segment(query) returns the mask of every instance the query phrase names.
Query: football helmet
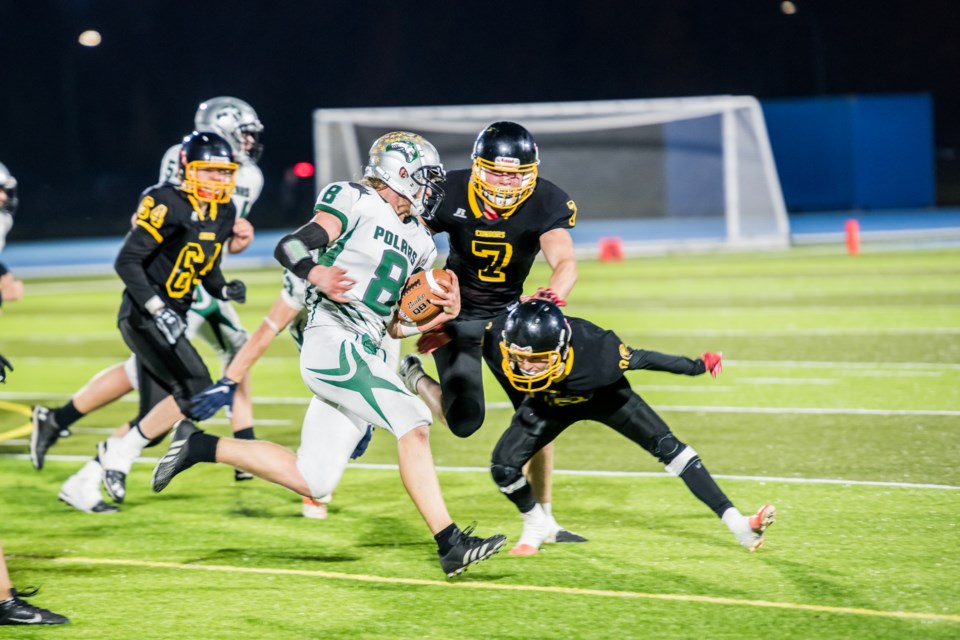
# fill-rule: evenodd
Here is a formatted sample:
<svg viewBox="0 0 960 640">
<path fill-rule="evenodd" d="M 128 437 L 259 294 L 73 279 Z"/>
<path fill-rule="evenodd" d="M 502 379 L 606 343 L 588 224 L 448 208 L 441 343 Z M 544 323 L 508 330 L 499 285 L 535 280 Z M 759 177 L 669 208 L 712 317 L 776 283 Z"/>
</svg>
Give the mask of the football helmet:
<svg viewBox="0 0 960 640">
<path fill-rule="evenodd" d="M 216 133 L 195 131 L 183 139 L 180 152 L 180 166 L 181 182 L 180 189 L 195 196 L 200 201 L 222 203 L 229 202 L 235 186 L 236 171 L 238 166 L 234 161 L 234 157 L 230 144 Z M 229 181 L 201 180 L 197 173 L 203 169 L 221 169 L 230 171 Z"/>
<path fill-rule="evenodd" d="M 6 193 L 7 199 L 0 208 L 0 212 L 14 214 L 19 203 L 17 193 L 17 181 L 10 173 L 6 166 L 0 162 L 0 188 Z"/>
<path fill-rule="evenodd" d="M 500 210 L 515 208 L 532 195 L 536 185 L 539 159 L 537 146 L 533 137 L 527 129 L 514 122 L 503 121 L 490 124 L 478 136 L 474 144 L 471 183 L 473 190 L 483 202 L 492 207 Z M 509 185 L 489 180 L 491 172 L 510 176 L 519 175 L 519 183 Z"/>
<path fill-rule="evenodd" d="M 365 176 L 379 179 L 392 189 L 411 202 L 411 214 L 415 216 L 423 215 L 430 206 L 430 214 L 441 204 L 444 195 L 441 184 L 445 177 L 445 173 L 439 161 L 439 155 L 435 147 L 418 134 L 402 131 L 395 131 L 384 135 L 377 139 L 370 148 L 368 162 L 364 170 Z"/>
<path fill-rule="evenodd" d="M 502 369 L 513 387 L 524 392 L 544 391 L 552 383 L 567 373 L 567 365 L 570 349 L 571 330 L 567 321 L 560 309 L 554 304 L 545 300 L 533 299 L 522 303 L 509 313 L 502 330 L 500 346 L 502 357 Z M 540 371 L 536 369 L 545 365 Z"/>
<path fill-rule="evenodd" d="M 257 162 L 262 155 L 263 145 L 259 139 L 263 126 L 254 109 L 247 102 L 234 97 L 222 96 L 207 100 L 200 104 L 195 116 L 195 130 L 215 133 L 229 142 L 237 159 L 242 162 L 247 159 Z"/>
</svg>

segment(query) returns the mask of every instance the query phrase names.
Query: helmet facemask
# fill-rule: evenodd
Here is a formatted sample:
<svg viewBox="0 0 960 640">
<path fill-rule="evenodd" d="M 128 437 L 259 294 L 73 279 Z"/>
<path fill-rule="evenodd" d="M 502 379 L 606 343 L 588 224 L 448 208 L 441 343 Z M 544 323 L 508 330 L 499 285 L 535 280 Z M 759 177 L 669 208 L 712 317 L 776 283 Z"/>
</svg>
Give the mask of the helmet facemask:
<svg viewBox="0 0 960 640">
<path fill-rule="evenodd" d="M 512 386 L 520 391 L 527 392 L 541 391 L 548 388 L 552 383 L 563 375 L 565 368 L 567 348 L 538 352 L 534 352 L 528 347 L 522 347 L 501 341 L 500 348 L 503 357 L 501 365 Z M 523 365 L 529 366 L 530 362 L 546 363 L 546 367 L 539 370 L 525 370 Z"/>
<path fill-rule="evenodd" d="M 476 186 L 476 192 L 484 203 L 496 209 L 507 209 L 519 206 L 524 201 L 531 196 L 535 188 L 538 175 L 538 168 L 536 164 L 529 164 L 521 165 L 515 158 L 498 158 L 492 161 L 477 156 L 474 160 L 472 167 L 472 180 Z M 519 184 L 506 185 L 489 181 L 491 172 L 503 175 L 512 176 L 519 175 Z"/>
<path fill-rule="evenodd" d="M 184 191 L 195 196 L 199 200 L 205 202 L 225 203 L 230 201 L 235 186 L 236 172 L 238 165 L 232 162 L 225 162 L 200 160 L 186 163 L 184 167 L 181 188 Z M 229 181 L 205 180 L 199 179 L 199 171 L 205 169 L 226 170 L 230 171 Z"/>
<path fill-rule="evenodd" d="M 181 146 L 180 156 L 181 170 L 181 184 L 179 188 L 203 202 L 214 203 L 224 203 L 229 202 L 235 186 L 236 172 L 238 166 L 233 160 L 232 148 L 226 140 L 214 133 L 208 132 L 195 132 L 185 138 Z M 213 180 L 208 177 L 201 178 L 200 171 L 213 170 L 224 173 L 230 172 L 227 180 Z"/>
</svg>

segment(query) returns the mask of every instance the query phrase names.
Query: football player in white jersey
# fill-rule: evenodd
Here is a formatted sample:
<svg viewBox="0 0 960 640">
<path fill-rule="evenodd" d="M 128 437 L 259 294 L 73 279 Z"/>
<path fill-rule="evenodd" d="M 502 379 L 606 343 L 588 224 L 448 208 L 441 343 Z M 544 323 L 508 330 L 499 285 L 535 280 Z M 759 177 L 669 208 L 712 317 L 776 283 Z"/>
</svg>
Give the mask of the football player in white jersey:
<svg viewBox="0 0 960 640">
<path fill-rule="evenodd" d="M 227 246 L 229 253 L 238 253 L 244 250 L 253 239 L 254 231 L 246 217 L 263 189 L 263 175 L 256 163 L 262 154 L 263 146 L 259 139 L 263 126 L 253 108 L 245 101 L 232 97 L 216 97 L 201 103 L 195 115 L 194 125 L 197 130 L 215 133 L 230 143 L 237 164 L 236 187 L 231 199 L 238 213 L 233 236 Z M 47 451 L 58 438 L 69 435 L 69 427 L 83 416 L 117 399 L 139 387 L 135 357 L 131 355 L 126 361 L 97 373 L 64 405 L 53 409 L 40 405 L 33 407 L 30 452 L 34 468 L 41 469 Z M 225 366 L 241 347 L 248 337 L 233 306 L 214 299 L 197 286 L 195 300 L 188 315 L 187 337 L 191 340 L 198 335 L 205 339 L 220 356 Z M 252 410 L 248 379 L 241 383 L 231 415 L 232 430 L 237 437 L 254 439 Z M 69 496 L 64 501 L 81 510 L 103 512 L 103 503 L 97 497 L 99 490 L 86 481 L 81 488 L 76 477 L 72 476 L 65 484 L 61 496 Z M 168 149 L 161 162 L 160 182 L 179 183 L 180 143 Z M 234 472 L 236 480 L 252 479 L 251 475 L 238 470 Z M 120 437 L 130 429 L 129 422 L 117 430 L 113 437 Z"/>
<path fill-rule="evenodd" d="M 429 445 L 430 411 L 420 399 L 407 391 L 394 369 L 387 364 L 382 345 L 384 336 L 402 337 L 418 334 L 458 315 L 460 302 L 456 278 L 449 292 L 435 292 L 434 302 L 444 307 L 438 317 L 418 325 L 402 324 L 395 308 L 408 274 L 431 267 L 437 252 L 431 235 L 418 220 L 430 196 L 441 191 L 431 179 L 418 136 L 398 131 L 378 138 L 372 149 L 362 182 L 335 182 L 323 188 L 316 203 L 314 220 L 280 240 L 275 255 L 296 277 L 307 280 L 306 304 L 309 312 L 300 361 L 302 378 L 316 398 L 308 410 L 315 415 L 304 421 L 298 453 L 264 440 L 250 441 L 215 437 L 198 429 L 189 420 L 180 421 L 169 450 L 154 470 L 153 487 L 161 492 L 176 475 L 198 462 L 219 462 L 239 467 L 310 498 L 328 494 L 338 484 L 349 456 L 372 423 L 383 427 L 397 438 L 400 475 L 406 489 L 436 539 L 442 569 L 449 577 L 459 574 L 470 565 L 496 553 L 507 539 L 502 534 L 483 539 L 457 528 L 444 505 Z M 227 378 L 199 394 L 225 400 L 234 381 Z M 310 252 L 320 250 L 319 260 Z"/>
<path fill-rule="evenodd" d="M 17 195 L 17 181 L 12 175 L 4 164 L 0 163 L 0 252 L 4 248 L 7 234 L 13 226 L 14 216 L 19 201 Z M 16 279 L 0 261 L 0 307 L 6 299 L 7 302 L 17 300 L 23 296 L 23 282 Z"/>
</svg>

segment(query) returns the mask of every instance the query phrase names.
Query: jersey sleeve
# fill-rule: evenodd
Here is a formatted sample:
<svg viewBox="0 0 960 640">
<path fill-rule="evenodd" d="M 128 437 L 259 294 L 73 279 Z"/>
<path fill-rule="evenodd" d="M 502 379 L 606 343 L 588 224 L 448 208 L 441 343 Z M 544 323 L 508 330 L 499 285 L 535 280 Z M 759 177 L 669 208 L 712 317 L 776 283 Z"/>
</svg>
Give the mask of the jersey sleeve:
<svg viewBox="0 0 960 640">
<path fill-rule="evenodd" d="M 247 218 L 253 206 L 260 196 L 262 192 L 264 181 L 262 170 L 253 162 L 247 162 L 240 165 L 236 174 L 236 184 L 232 198 L 237 210 L 237 217 Z"/>
<path fill-rule="evenodd" d="M 285 303 L 293 310 L 302 310 L 305 306 L 306 282 L 296 276 L 288 270 L 284 268 L 283 277 L 283 287 L 280 294 Z"/>
<path fill-rule="evenodd" d="M 355 210 L 355 206 L 362 197 L 379 197 L 358 183 L 350 182 L 336 182 L 328 185 L 321 190 L 314 208 L 314 213 L 322 211 L 337 217 L 341 223 L 341 237 L 355 228 L 359 221 L 359 215 Z"/>
<path fill-rule="evenodd" d="M 182 146 L 178 144 L 169 148 L 164 155 L 160 166 L 159 183 L 170 182 L 176 184 L 180 184 L 179 175 L 179 154 Z"/>
<path fill-rule="evenodd" d="M 115 261 L 115 269 L 134 301 L 142 307 L 155 293 L 146 272 L 145 261 L 164 241 L 179 230 L 181 224 L 170 214 L 170 208 L 162 200 L 157 200 L 157 194 L 148 189 L 141 197 L 136 213 L 134 226 L 127 235 Z"/>
<path fill-rule="evenodd" d="M 543 229 L 543 233 L 558 228 L 571 229 L 576 225 L 577 211 L 576 202 L 564 191 L 552 183 L 548 183 L 547 196 L 545 200 L 545 209 L 547 213 L 547 221 Z"/>
<path fill-rule="evenodd" d="M 6 237 L 13 225 L 13 215 L 7 212 L 0 212 L 0 252 L 5 247 Z"/>
</svg>

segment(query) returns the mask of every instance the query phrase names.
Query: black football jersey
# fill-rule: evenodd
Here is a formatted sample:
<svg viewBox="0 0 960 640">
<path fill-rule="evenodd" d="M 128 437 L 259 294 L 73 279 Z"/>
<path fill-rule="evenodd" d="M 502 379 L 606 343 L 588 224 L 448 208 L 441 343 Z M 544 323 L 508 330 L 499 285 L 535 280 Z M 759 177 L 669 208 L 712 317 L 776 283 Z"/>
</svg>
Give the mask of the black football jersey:
<svg viewBox="0 0 960 640">
<path fill-rule="evenodd" d="M 449 171 L 444 187 L 446 196 L 437 212 L 423 221 L 436 233 L 448 232 L 450 248 L 446 266 L 457 274 L 461 292 L 461 319 L 484 319 L 500 314 L 521 295 L 524 283 L 540 247 L 540 235 L 555 228 L 572 228 L 576 221 L 576 204 L 563 190 L 547 180 L 539 178 L 534 193 L 510 215 L 494 219 L 487 218 L 483 213 L 483 205 L 469 191 L 470 169 Z"/>
<path fill-rule="evenodd" d="M 172 184 L 160 184 L 149 188 L 141 195 L 133 227 L 126 237 L 116 260 L 115 267 L 126 287 L 119 317 L 127 316 L 133 306 L 144 312 L 144 303 L 156 294 L 169 307 L 184 316 L 191 305 L 195 285 L 202 283 L 218 297 L 224 281 L 219 266 L 223 246 L 231 236 L 236 216 L 235 206 L 230 202 L 222 204 L 211 203 L 202 218 L 193 198 Z"/>
<path fill-rule="evenodd" d="M 574 404 L 588 400 L 600 389 L 625 381 L 624 372 L 628 369 L 631 351 L 613 331 L 606 330 L 586 320 L 567 316 L 571 331 L 571 347 L 572 354 L 567 357 L 573 359 L 569 373 L 563 378 L 552 383 L 548 389 L 532 393 L 533 397 L 551 405 Z"/>
</svg>

